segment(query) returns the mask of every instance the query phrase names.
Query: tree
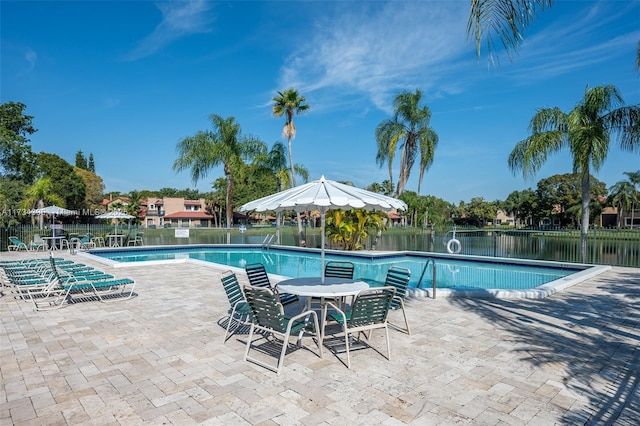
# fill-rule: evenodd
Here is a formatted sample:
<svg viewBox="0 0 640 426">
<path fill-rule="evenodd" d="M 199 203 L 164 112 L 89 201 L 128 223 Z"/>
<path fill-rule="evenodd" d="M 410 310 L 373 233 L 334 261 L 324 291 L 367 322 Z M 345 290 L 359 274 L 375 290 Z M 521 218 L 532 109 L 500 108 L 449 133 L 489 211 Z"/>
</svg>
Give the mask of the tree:
<svg viewBox="0 0 640 426">
<path fill-rule="evenodd" d="M 290 88 L 282 92 L 278 91 L 277 96 L 272 99 L 274 103 L 272 110 L 273 115 L 277 117 L 285 116 L 285 122 L 282 133 L 283 137 L 287 139 L 288 143 L 288 151 L 292 186 L 296 186 L 295 174 L 296 174 L 292 152 L 292 141 L 296 135 L 296 129 L 293 118 L 296 115 L 306 112 L 310 107 L 306 102 L 305 97 L 301 95 L 294 88 Z M 303 241 L 302 223 L 300 219 L 300 215 L 297 211 L 297 219 L 299 239 L 301 246 Z"/>
<path fill-rule="evenodd" d="M 291 176 L 288 169 L 287 158 L 285 151 L 285 146 L 280 142 L 275 142 L 271 149 L 266 155 L 256 158 L 256 164 L 265 168 L 271 172 L 276 177 L 276 193 L 294 186 L 293 182 L 290 177 Z M 294 167 L 295 174 L 299 175 L 305 183 L 308 182 L 309 174 L 308 170 L 303 165 L 295 164 Z M 276 212 L 276 220 L 278 225 L 276 229 L 276 242 L 280 244 L 280 234 L 281 212 Z"/>
<path fill-rule="evenodd" d="M 633 199 L 636 198 L 636 192 L 634 187 L 629 181 L 619 181 L 610 188 L 610 193 L 608 200 L 615 208 L 616 206 L 618 212 L 617 217 L 617 227 L 620 229 L 625 210 L 629 210 Z"/>
<path fill-rule="evenodd" d="M 392 180 L 388 179 L 387 179 L 382 182 L 382 193 L 387 196 L 392 196 L 395 190 Z"/>
<path fill-rule="evenodd" d="M 85 185 L 85 197 L 83 206 L 89 209 L 96 210 L 102 207 L 103 194 L 105 187 L 102 179 L 91 171 L 75 167 L 74 170 L 77 175 L 82 179 Z"/>
<path fill-rule="evenodd" d="M 141 200 L 144 200 L 139 191 L 131 190 L 128 195 L 130 200 L 123 208 L 124 212 L 130 215 L 134 216 L 134 218 L 130 219 L 130 223 L 139 224 L 141 221 L 139 217 L 142 206 Z"/>
<path fill-rule="evenodd" d="M 50 177 L 43 177 L 37 181 L 25 191 L 25 197 L 22 201 L 23 208 L 27 210 L 42 208 L 48 205 L 57 205 L 61 207 L 65 207 L 65 202 L 64 198 L 54 192 L 54 185 Z M 42 229 L 43 224 L 42 215 L 38 215 L 40 221 L 39 225 Z M 35 223 L 35 214 L 32 217 L 32 224 Z"/>
<path fill-rule="evenodd" d="M 508 160 L 509 167 L 512 171 L 521 170 L 525 178 L 535 173 L 544 164 L 548 155 L 568 146 L 573 158 L 573 172 L 579 174 L 581 179 L 581 253 L 582 261 L 586 263 L 587 253 L 587 234 L 589 225 L 590 177 L 591 167 L 597 172 L 605 160 L 609 150 L 611 140 L 617 137 L 621 149 L 632 152 L 640 152 L 640 105 L 624 107 L 622 97 L 613 85 L 586 88 L 584 97 L 573 110 L 567 113 L 562 112 L 559 108 L 543 108 L 538 110 L 532 119 L 529 128 L 532 135 L 517 143 Z"/>
<path fill-rule="evenodd" d="M 28 136 L 38 131 L 32 125 L 33 117 L 23 114 L 26 107 L 23 103 L 8 102 L 0 105 L 0 175 L 12 179 L 22 180 L 27 184 L 32 184 L 36 178 L 35 155 L 32 151 L 29 142 Z"/>
<path fill-rule="evenodd" d="M 95 173 L 95 165 L 94 158 L 92 153 L 90 153 L 88 162 L 88 166 L 87 168 L 89 172 Z"/>
<path fill-rule="evenodd" d="M 82 178 L 76 174 L 72 165 L 58 155 L 49 153 L 42 152 L 37 155 L 36 163 L 39 171 L 42 177 L 49 177 L 52 183 L 50 189 L 64 200 L 63 207 L 75 210 L 79 210 L 83 208 L 85 197 L 86 187 Z"/>
<path fill-rule="evenodd" d="M 428 169 L 433 162 L 435 149 L 438 143 L 438 137 L 434 130 L 429 126 L 432 111 L 426 106 L 419 106 L 422 99 L 422 92 L 417 88 L 414 94 L 406 91 L 397 95 L 394 100 L 394 117 L 383 121 L 377 127 L 375 132 L 378 149 L 375 161 L 381 166 L 386 162 L 388 165 L 390 181 L 393 182 L 392 164 L 397 150 L 400 150 L 400 159 L 398 183 L 395 196 L 401 195 L 409 178 L 411 170 L 419 153 L 420 174 L 418 185 L 418 193 L 419 193 L 424 171 Z"/>
<path fill-rule="evenodd" d="M 75 157 L 75 166 L 78 168 L 86 170 L 88 169 L 88 165 L 87 160 L 82 151 L 78 150 Z"/>
<path fill-rule="evenodd" d="M 276 178 L 277 186 L 276 191 L 278 192 L 295 186 L 295 180 L 292 180 L 286 154 L 284 144 L 276 141 L 269 152 L 256 158 L 255 163 L 260 166 L 266 168 L 272 172 Z M 295 164 L 293 168 L 295 175 L 300 176 L 305 183 L 308 182 L 309 176 L 309 172 L 303 165 Z"/>
<path fill-rule="evenodd" d="M 384 231 L 386 227 L 385 223 L 388 219 L 388 215 L 384 212 L 380 211 L 369 211 L 362 209 L 355 209 L 347 210 L 335 209 L 327 211 L 326 218 L 326 232 L 330 239 L 344 250 L 352 251 L 361 249 L 363 241 L 372 233 L 376 233 Z"/>
<path fill-rule="evenodd" d="M 640 201 L 640 170 L 634 172 L 623 172 L 628 177 L 628 181 L 633 185 L 635 192 L 635 196 L 632 200 L 631 223 L 631 227 L 633 228 L 635 224 L 635 208 Z M 640 43 L 639 46 L 640 49 Z"/>
<path fill-rule="evenodd" d="M 506 212 L 514 216 L 516 220 L 516 225 L 526 224 L 531 224 L 535 216 L 535 213 L 537 209 L 537 198 L 534 191 L 530 189 L 528 189 L 521 191 L 514 191 L 508 195 L 507 199 L 504 201 L 503 206 Z"/>
<path fill-rule="evenodd" d="M 467 34 L 475 37 L 476 57 L 480 57 L 483 38 L 486 38 L 487 51 L 491 60 L 491 53 L 495 48 L 494 37 L 497 37 L 508 55 L 517 49 L 523 37 L 524 30 L 534 22 L 538 10 L 544 10 L 552 5 L 552 0 L 471 0 L 470 12 L 467 27 Z"/>
<path fill-rule="evenodd" d="M 487 202 L 481 197 L 474 197 L 466 207 L 466 212 L 467 218 L 476 223 L 480 226 L 484 226 L 489 221 L 495 220 L 497 213 L 497 206 L 493 203 Z"/>
<path fill-rule="evenodd" d="M 512 54 L 519 46 L 526 28 L 533 23 L 539 10 L 544 11 L 552 6 L 553 0 L 471 0 L 470 13 L 467 26 L 467 35 L 473 35 L 475 40 L 476 54 L 477 59 L 481 54 L 482 37 L 486 37 L 486 45 L 490 61 L 494 60 L 491 53 L 495 46 L 494 35 L 498 38 L 510 58 Z M 636 70 L 640 70 L 640 40 L 636 48 L 636 55 L 635 66 Z"/>
<path fill-rule="evenodd" d="M 243 159 L 252 158 L 266 150 L 265 144 L 256 139 L 242 135 L 240 126 L 233 117 L 224 118 L 213 113 L 209 117 L 213 127 L 213 131 L 198 131 L 194 136 L 186 137 L 178 142 L 177 147 L 179 154 L 173 165 L 174 170 L 179 172 L 191 168 L 191 175 L 194 185 L 201 178 L 205 177 L 213 167 L 222 165 L 226 181 L 226 207 L 227 243 L 230 243 L 230 234 L 233 212 L 232 204 L 233 190 L 233 175 L 244 163 Z"/>
<path fill-rule="evenodd" d="M 24 211 L 18 210 L 18 206 L 25 197 L 25 192 L 28 188 L 24 181 L 0 177 L 0 227 L 11 227 L 23 222 L 26 216 Z"/>
</svg>

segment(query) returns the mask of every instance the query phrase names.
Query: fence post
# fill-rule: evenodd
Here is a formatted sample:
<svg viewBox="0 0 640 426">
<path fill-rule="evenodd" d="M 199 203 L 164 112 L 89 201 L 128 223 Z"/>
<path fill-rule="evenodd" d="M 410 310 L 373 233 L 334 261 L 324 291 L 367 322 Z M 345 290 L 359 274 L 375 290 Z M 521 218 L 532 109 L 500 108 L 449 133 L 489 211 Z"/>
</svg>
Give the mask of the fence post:
<svg viewBox="0 0 640 426">
<path fill-rule="evenodd" d="M 593 226 L 593 240 L 592 259 L 592 263 L 595 264 L 596 262 L 596 242 L 597 238 L 596 225 L 595 223 Z"/>
</svg>

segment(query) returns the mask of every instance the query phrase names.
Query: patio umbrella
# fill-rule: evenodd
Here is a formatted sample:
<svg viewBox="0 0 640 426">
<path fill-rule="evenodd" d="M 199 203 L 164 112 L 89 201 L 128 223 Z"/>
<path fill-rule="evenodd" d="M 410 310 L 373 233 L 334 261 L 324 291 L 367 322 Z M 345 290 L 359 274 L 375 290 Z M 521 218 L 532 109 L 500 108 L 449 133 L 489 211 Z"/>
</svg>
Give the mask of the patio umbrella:
<svg viewBox="0 0 640 426">
<path fill-rule="evenodd" d="M 53 226 L 55 217 L 57 215 L 75 215 L 79 213 L 75 210 L 71 210 L 57 206 L 53 205 L 42 208 L 30 210 L 28 213 L 31 215 L 42 215 L 47 214 L 51 216 L 51 222 Z"/>
<path fill-rule="evenodd" d="M 326 179 L 323 175 L 321 179 L 291 188 L 259 199 L 245 204 L 240 207 L 240 211 L 273 211 L 294 210 L 298 212 L 309 210 L 319 210 L 321 217 L 321 272 L 324 280 L 325 236 L 326 211 L 333 209 L 350 209 L 355 208 L 360 209 L 389 211 L 395 209 L 407 210 L 407 206 L 403 201 L 387 196 Z"/>
<path fill-rule="evenodd" d="M 117 229 L 118 219 L 131 219 L 135 217 L 135 216 L 122 212 L 119 210 L 114 210 L 110 212 L 95 216 L 96 219 L 116 219 L 114 233 L 118 234 L 117 233 Z"/>
</svg>

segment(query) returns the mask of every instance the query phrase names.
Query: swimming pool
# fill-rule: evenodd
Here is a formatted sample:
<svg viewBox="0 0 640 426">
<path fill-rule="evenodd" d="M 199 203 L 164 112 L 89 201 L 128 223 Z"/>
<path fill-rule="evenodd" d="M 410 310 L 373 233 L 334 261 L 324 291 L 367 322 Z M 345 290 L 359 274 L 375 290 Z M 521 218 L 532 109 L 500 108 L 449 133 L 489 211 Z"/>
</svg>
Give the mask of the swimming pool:
<svg viewBox="0 0 640 426">
<path fill-rule="evenodd" d="M 356 252 L 347 253 L 340 251 L 327 250 L 325 260 L 348 260 L 355 264 L 354 278 L 383 282 L 387 269 L 393 265 L 409 268 L 411 272 L 410 287 L 414 295 L 432 296 L 433 270 L 435 264 L 437 296 L 529 297 L 537 298 L 546 296 L 609 269 L 605 267 L 562 263 L 415 252 L 394 252 L 390 253 Z M 139 265 L 141 261 L 149 265 L 168 262 L 202 262 L 211 266 L 242 270 L 247 263 L 262 262 L 269 273 L 283 277 L 318 276 L 321 272 L 320 250 L 316 249 L 286 248 L 273 247 L 269 250 L 263 250 L 260 246 L 232 245 L 191 245 L 187 246 L 153 246 L 141 248 L 95 249 L 88 253 L 80 253 L 116 267 Z"/>
</svg>

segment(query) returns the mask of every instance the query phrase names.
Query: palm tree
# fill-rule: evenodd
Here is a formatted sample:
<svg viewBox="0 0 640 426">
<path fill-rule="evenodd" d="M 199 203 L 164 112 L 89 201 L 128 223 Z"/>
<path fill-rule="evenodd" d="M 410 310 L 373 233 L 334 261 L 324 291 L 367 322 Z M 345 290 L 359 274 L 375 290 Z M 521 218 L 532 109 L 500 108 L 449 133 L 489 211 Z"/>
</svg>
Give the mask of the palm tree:
<svg viewBox="0 0 640 426">
<path fill-rule="evenodd" d="M 422 92 L 417 88 L 414 94 L 406 91 L 397 95 L 394 100 L 394 117 L 383 121 L 376 127 L 376 137 L 378 149 L 375 161 L 381 166 L 387 161 L 391 183 L 393 183 L 392 166 L 396 151 L 400 149 L 400 168 L 396 196 L 402 195 L 417 155 L 420 154 L 420 170 L 418 194 L 424 172 L 433 162 L 435 149 L 438 143 L 438 136 L 429 125 L 431 112 L 428 106 L 421 107 Z"/>
<path fill-rule="evenodd" d="M 391 196 L 394 192 L 394 186 L 392 180 L 387 179 L 382 182 L 382 193 L 387 196 Z"/>
<path fill-rule="evenodd" d="M 640 124 L 638 120 L 640 113 L 640 105 L 625 106 L 622 97 L 613 85 L 586 88 L 584 97 L 570 113 L 563 113 L 558 107 L 539 109 L 530 122 L 531 135 L 516 144 L 508 159 L 509 168 L 513 171 L 522 170 L 523 176 L 528 177 L 534 174 L 544 163 L 549 155 L 565 147 L 569 147 L 573 160 L 573 172 L 579 174 L 581 182 L 581 253 L 582 261 L 586 263 L 587 249 L 587 234 L 589 225 L 590 169 L 598 170 L 604 162 L 608 153 L 611 139 L 615 138 L 619 139 L 620 148 L 627 151 L 640 152 Z"/>
<path fill-rule="evenodd" d="M 276 178 L 277 193 L 293 186 L 288 168 L 287 158 L 284 144 L 280 142 L 276 142 L 267 154 L 256 157 L 256 163 L 272 171 Z M 294 172 L 301 177 L 305 183 L 309 180 L 309 172 L 303 165 L 294 164 Z M 281 212 L 278 211 L 276 220 L 277 224 L 276 231 L 276 240 L 279 245 L 280 241 L 280 234 Z"/>
<path fill-rule="evenodd" d="M 293 119 L 294 115 L 300 114 L 308 110 L 310 107 L 306 102 L 305 97 L 301 95 L 294 88 L 290 88 L 282 92 L 278 91 L 277 96 L 272 99 L 274 103 L 272 110 L 273 115 L 277 117 L 286 117 L 282 133 L 283 137 L 287 139 L 288 143 L 288 151 L 292 186 L 296 186 L 295 169 L 292 152 L 292 141 L 296 135 L 296 128 Z M 300 215 L 297 211 L 297 218 L 299 238 L 301 245 L 303 240 L 302 225 Z"/>
<path fill-rule="evenodd" d="M 624 172 L 634 189 L 633 198 L 632 197 L 631 225 L 632 229 L 634 227 L 635 217 L 635 207 L 640 201 L 640 170 L 634 172 Z"/>
<path fill-rule="evenodd" d="M 224 118 L 212 113 L 209 118 L 213 127 L 213 131 L 198 131 L 194 136 L 186 137 L 179 141 L 177 147 L 179 154 L 173 165 L 174 170 L 179 172 L 191 168 L 191 175 L 194 185 L 201 178 L 205 177 L 212 168 L 222 164 L 226 181 L 226 209 L 227 243 L 230 243 L 230 233 L 233 211 L 232 201 L 233 189 L 233 175 L 245 159 L 252 158 L 267 150 L 265 144 L 257 139 L 242 136 L 240 126 L 233 117 Z"/>
<path fill-rule="evenodd" d="M 509 56 L 518 48 L 523 37 L 524 29 L 535 21 L 538 10 L 543 11 L 551 7 L 554 0 L 471 0 L 470 11 L 467 27 L 467 34 L 472 35 L 475 40 L 476 58 L 480 57 L 482 39 L 484 35 L 488 39 L 486 44 L 490 60 L 492 60 L 491 52 L 495 45 L 493 37 L 497 37 Z M 640 70 L 640 40 L 637 45 L 635 66 L 636 70 Z"/>
<path fill-rule="evenodd" d="M 610 193 L 608 200 L 613 206 L 617 207 L 618 213 L 617 226 L 620 228 L 623 216 L 623 212 L 631 206 L 633 197 L 636 192 L 634 187 L 629 181 L 619 181 L 609 189 Z"/>
<path fill-rule="evenodd" d="M 470 11 L 467 27 L 467 34 L 475 37 L 476 57 L 480 57 L 483 35 L 488 39 L 486 43 L 489 56 L 495 47 L 494 36 L 497 36 L 503 47 L 509 55 L 516 50 L 523 38 L 523 33 L 527 26 L 533 23 L 539 9 L 543 10 L 552 6 L 552 0 L 471 0 Z"/>
<path fill-rule="evenodd" d="M 53 192 L 53 184 L 50 178 L 44 177 L 38 180 L 25 191 L 25 198 L 22 202 L 22 207 L 29 210 L 41 208 L 45 207 L 45 204 L 52 205 L 57 205 L 61 207 L 65 207 L 65 200 L 57 194 Z M 39 214 L 39 227 L 43 228 L 43 216 Z M 35 216 L 32 216 L 32 225 L 35 221 Z"/>
</svg>

